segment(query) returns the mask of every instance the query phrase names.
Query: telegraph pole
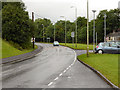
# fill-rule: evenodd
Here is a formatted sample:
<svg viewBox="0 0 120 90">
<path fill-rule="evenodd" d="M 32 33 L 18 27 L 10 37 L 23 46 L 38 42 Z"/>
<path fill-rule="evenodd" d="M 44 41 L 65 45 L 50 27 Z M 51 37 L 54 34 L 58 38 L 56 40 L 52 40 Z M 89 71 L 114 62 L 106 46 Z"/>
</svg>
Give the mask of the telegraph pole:
<svg viewBox="0 0 120 90">
<path fill-rule="evenodd" d="M 89 11 L 88 0 L 87 1 L 87 58 L 89 55 Z"/>
<path fill-rule="evenodd" d="M 32 20 L 34 24 L 34 12 L 32 12 Z M 33 50 L 34 48 L 34 29 L 33 31 Z"/>
</svg>

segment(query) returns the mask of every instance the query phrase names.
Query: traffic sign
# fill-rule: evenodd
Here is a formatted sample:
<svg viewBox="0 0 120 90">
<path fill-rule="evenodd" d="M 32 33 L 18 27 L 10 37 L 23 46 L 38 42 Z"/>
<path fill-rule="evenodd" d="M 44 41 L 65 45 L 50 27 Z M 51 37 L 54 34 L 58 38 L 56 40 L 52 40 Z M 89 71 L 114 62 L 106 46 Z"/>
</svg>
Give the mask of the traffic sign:
<svg viewBox="0 0 120 90">
<path fill-rule="evenodd" d="M 71 37 L 74 37 L 74 32 L 71 32 Z"/>
</svg>

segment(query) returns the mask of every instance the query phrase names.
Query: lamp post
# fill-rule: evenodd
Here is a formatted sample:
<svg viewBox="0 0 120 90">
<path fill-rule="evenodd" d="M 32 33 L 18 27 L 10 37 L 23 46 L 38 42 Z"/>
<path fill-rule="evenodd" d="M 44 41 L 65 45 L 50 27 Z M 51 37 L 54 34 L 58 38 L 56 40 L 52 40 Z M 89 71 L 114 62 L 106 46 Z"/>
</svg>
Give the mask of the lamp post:
<svg viewBox="0 0 120 90">
<path fill-rule="evenodd" d="M 66 44 L 66 20 L 65 16 L 60 16 L 61 18 L 65 18 L 65 46 Z"/>
<path fill-rule="evenodd" d="M 96 52 L 94 51 L 95 45 L 95 14 L 96 10 L 92 10 L 93 14 L 94 14 L 93 19 L 94 17 L 93 28 L 93 52 Z"/>
<path fill-rule="evenodd" d="M 44 24 L 42 24 L 43 28 L 43 43 L 44 41 Z"/>
<path fill-rule="evenodd" d="M 96 33 L 96 47 L 97 45 L 97 31 Z"/>
<path fill-rule="evenodd" d="M 104 42 L 106 42 L 106 19 L 107 15 L 105 13 L 104 15 Z"/>
<path fill-rule="evenodd" d="M 71 8 L 75 8 L 75 12 L 76 22 L 75 20 L 76 26 L 76 32 L 75 30 L 76 36 L 76 48 L 77 46 L 77 8 L 75 6 L 71 6 Z"/>
<path fill-rule="evenodd" d="M 55 40 L 55 22 L 54 24 L 54 42 Z"/>
<path fill-rule="evenodd" d="M 87 58 L 89 55 L 89 9 L 88 0 L 87 1 Z"/>
</svg>

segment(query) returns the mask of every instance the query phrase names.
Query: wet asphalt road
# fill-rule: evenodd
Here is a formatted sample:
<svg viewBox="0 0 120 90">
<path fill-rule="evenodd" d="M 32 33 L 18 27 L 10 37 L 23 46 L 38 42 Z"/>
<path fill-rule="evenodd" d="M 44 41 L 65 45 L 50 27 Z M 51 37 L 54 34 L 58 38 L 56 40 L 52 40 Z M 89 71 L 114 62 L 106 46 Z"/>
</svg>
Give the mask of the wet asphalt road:
<svg viewBox="0 0 120 90">
<path fill-rule="evenodd" d="M 52 45 L 48 44 L 36 44 L 43 46 L 43 51 L 32 58 L 28 60 L 21 62 L 4 66 L 2 68 L 3 73 L 2 74 L 2 87 L 5 88 L 110 88 L 110 86 L 105 83 L 101 78 L 92 71 L 76 60 L 76 57 L 78 53 L 81 54 L 85 53 L 85 51 L 76 51 L 77 53 L 76 55 L 75 51 L 69 48 L 60 46 L 58 47 L 53 47 Z"/>
</svg>

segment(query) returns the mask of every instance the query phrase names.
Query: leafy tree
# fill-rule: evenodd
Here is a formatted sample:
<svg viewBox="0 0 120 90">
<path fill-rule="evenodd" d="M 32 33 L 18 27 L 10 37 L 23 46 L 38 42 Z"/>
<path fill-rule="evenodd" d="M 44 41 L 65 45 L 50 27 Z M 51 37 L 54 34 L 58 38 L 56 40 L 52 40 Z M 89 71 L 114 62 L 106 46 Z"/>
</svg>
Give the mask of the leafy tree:
<svg viewBox="0 0 120 90">
<path fill-rule="evenodd" d="M 47 32 L 48 29 L 47 29 L 51 23 L 51 21 L 50 20 L 45 18 L 43 19 L 38 18 L 38 19 L 35 20 L 35 24 L 37 28 L 36 33 L 35 31 L 35 35 L 36 41 L 43 41 L 43 34 L 44 32 L 44 38 L 46 39 L 48 35 L 47 36 L 48 32 L 47 34 L 48 30 Z M 44 30 L 45 31 L 43 31 L 43 30 Z"/>
<path fill-rule="evenodd" d="M 19 2 L 5 2 L 3 3 L 2 14 L 2 36 L 3 36 L 2 38 L 7 40 L 8 41 L 14 41 L 12 42 L 17 43 L 23 48 L 28 48 L 30 45 L 31 35 L 33 34 L 32 31 L 34 27 L 34 25 L 30 19 L 29 20 L 28 12 L 25 11 L 25 8 L 23 3 Z"/>
</svg>

